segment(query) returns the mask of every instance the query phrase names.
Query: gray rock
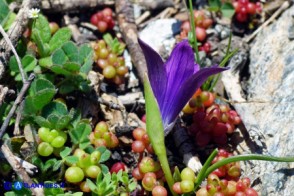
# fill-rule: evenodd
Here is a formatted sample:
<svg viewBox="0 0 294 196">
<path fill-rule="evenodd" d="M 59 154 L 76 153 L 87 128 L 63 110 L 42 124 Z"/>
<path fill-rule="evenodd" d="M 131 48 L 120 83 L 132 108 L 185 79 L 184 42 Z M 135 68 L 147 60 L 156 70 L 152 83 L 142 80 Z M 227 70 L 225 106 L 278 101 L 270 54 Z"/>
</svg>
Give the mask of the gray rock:
<svg viewBox="0 0 294 196">
<path fill-rule="evenodd" d="M 174 35 L 178 34 L 180 31 L 181 22 L 179 20 L 173 19 L 160 19 L 151 22 L 139 33 L 139 37 L 156 51 L 160 53 L 161 53 L 161 55 L 165 56 L 170 53 L 176 41 L 174 37 Z"/>
<path fill-rule="evenodd" d="M 288 30 L 293 24 L 292 16 L 294 12 L 294 6 L 285 11 L 277 21 L 262 30 L 256 38 L 250 51 L 249 78 L 246 82 L 247 96 L 245 97 L 241 87 L 239 75 L 231 71 L 224 73 L 222 80 L 231 99 L 236 102 L 234 105 L 238 113 L 239 113 L 248 132 L 244 131 L 241 126 L 240 133 L 234 135 L 232 140 L 241 142 L 237 147 L 237 153 L 261 153 L 279 157 L 290 156 L 294 157 L 294 63 L 294 40 L 290 40 Z M 261 195 L 272 196 L 294 196 L 294 163 L 284 163 L 253 161 L 242 163 L 242 169 L 244 169 L 244 176 L 250 177 L 254 184 L 259 191 Z M 233 67 L 237 66 L 232 60 L 229 66 Z"/>
</svg>

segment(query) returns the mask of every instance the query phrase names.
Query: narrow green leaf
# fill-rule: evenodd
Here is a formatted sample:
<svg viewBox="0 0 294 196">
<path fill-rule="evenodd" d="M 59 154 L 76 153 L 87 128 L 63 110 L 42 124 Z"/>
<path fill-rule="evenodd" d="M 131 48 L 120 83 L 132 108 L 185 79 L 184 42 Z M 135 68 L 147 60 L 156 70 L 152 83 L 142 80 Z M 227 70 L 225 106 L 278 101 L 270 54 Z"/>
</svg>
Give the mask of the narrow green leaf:
<svg viewBox="0 0 294 196">
<path fill-rule="evenodd" d="M 174 183 L 174 182 L 168 162 L 166 152 L 164 140 L 164 129 L 160 112 L 158 104 L 151 88 L 151 86 L 148 78 L 146 74 L 145 76 L 144 83 L 144 89 L 146 105 L 146 118 L 147 120 L 146 125 L 147 133 L 149 137 L 154 150 L 159 160 L 165 175 L 169 188 L 173 195 L 176 195 L 173 191 L 172 187 Z"/>
<path fill-rule="evenodd" d="M 211 163 L 216 156 L 217 156 L 218 151 L 216 148 L 210 155 L 201 169 L 196 179 L 195 189 L 196 188 L 198 188 L 201 184 L 203 180 L 204 180 L 206 176 L 205 177 L 205 173 L 211 164 Z"/>
<path fill-rule="evenodd" d="M 97 193 L 97 187 L 91 180 L 87 179 L 86 178 L 86 182 L 88 186 L 91 190 L 92 192 Z"/>
<path fill-rule="evenodd" d="M 52 52 L 57 49 L 61 47 L 64 43 L 70 40 L 71 36 L 71 30 L 69 28 L 65 27 L 60 29 L 54 34 L 49 43 L 50 49 L 51 53 Z"/>
<path fill-rule="evenodd" d="M 235 10 L 232 4 L 228 2 L 224 3 L 223 4 L 221 7 L 221 11 L 223 16 L 229 18 L 230 18 L 235 14 Z"/>
<path fill-rule="evenodd" d="M 205 173 L 205 177 L 206 177 L 212 172 L 216 169 L 229 163 L 241 161 L 256 160 L 280 162 L 294 162 L 294 157 L 275 157 L 263 155 L 257 154 L 249 154 L 245 155 L 238 155 L 226 158 L 219 161 L 212 165 L 207 169 Z"/>
</svg>

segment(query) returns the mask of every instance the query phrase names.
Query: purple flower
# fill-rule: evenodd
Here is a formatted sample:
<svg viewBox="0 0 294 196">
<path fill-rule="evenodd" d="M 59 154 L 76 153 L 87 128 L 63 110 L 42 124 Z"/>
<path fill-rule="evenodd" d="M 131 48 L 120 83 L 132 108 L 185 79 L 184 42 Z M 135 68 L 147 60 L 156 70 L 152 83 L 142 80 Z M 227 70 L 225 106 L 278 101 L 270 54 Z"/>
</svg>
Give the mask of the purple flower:
<svg viewBox="0 0 294 196">
<path fill-rule="evenodd" d="M 194 63 L 194 53 L 187 40 L 176 45 L 167 61 L 164 63 L 158 53 L 156 52 L 149 46 L 141 40 L 138 40 L 146 59 L 148 71 L 148 75 L 153 92 L 157 100 L 161 114 L 164 128 L 166 134 L 171 130 L 178 115 L 197 89 L 204 83 L 209 76 L 223 71 L 228 69 L 215 66 L 200 69 L 199 65 Z"/>
</svg>

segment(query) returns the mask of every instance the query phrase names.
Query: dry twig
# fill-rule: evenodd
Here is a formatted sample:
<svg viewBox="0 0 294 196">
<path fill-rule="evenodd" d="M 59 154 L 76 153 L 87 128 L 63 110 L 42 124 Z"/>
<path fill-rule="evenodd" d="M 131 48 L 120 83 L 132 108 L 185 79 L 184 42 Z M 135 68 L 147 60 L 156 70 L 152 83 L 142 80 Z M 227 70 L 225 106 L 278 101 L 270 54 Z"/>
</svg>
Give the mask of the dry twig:
<svg viewBox="0 0 294 196">
<path fill-rule="evenodd" d="M 14 114 L 18 106 L 22 101 L 27 91 L 30 86 L 31 83 L 35 77 L 35 75 L 33 74 L 31 74 L 26 82 L 24 82 L 23 86 L 16 99 L 5 120 L 1 127 L 0 132 L 0 139 L 1 139 L 5 132 L 7 128 L 10 121 L 10 120 Z"/>
<path fill-rule="evenodd" d="M 144 80 L 144 76 L 147 71 L 147 68 L 144 56 L 140 47 L 138 43 L 138 36 L 137 27 L 135 23 L 134 15 L 133 11 L 133 7 L 130 1 L 128 0 L 116 0 L 115 5 L 117 16 L 118 21 L 121 32 L 122 30 L 123 37 L 126 43 L 128 48 L 135 67 L 138 73 L 139 78 L 142 84 Z"/>
<path fill-rule="evenodd" d="M 1 151 L 2 151 L 5 157 L 13 169 L 17 174 L 20 177 L 21 181 L 30 185 L 34 183 L 20 163 L 13 154 L 9 148 L 6 144 L 3 144 L 1 147 Z M 42 188 L 32 188 L 31 190 L 34 195 L 39 196 L 43 196 L 44 194 L 44 192 Z"/>
<path fill-rule="evenodd" d="M 43 0 L 41 5 L 41 9 L 45 12 L 55 13 L 58 12 L 76 12 L 77 10 L 86 9 L 99 7 L 110 6 L 114 5 L 114 0 L 69 0 Z"/>
</svg>

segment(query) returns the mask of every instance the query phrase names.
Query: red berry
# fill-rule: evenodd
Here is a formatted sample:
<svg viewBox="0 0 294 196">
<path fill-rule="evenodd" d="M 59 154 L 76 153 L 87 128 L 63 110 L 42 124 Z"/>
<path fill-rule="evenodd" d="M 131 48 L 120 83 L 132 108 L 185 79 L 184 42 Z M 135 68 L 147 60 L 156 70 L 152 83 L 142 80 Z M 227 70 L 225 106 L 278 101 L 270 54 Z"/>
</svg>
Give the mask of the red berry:
<svg viewBox="0 0 294 196">
<path fill-rule="evenodd" d="M 155 178 L 152 176 L 147 175 L 149 176 L 144 176 L 142 180 L 142 184 L 145 190 L 150 191 L 152 191 L 155 186 L 156 186 L 156 178 Z"/>
<path fill-rule="evenodd" d="M 112 9 L 110 8 L 105 8 L 102 10 L 102 14 L 105 16 L 111 16 L 112 18 Z"/>
<path fill-rule="evenodd" d="M 206 36 L 206 30 L 205 29 L 200 27 L 196 27 L 195 31 L 196 29 L 196 34 L 197 40 L 199 40 L 201 42 L 205 40 Z"/>
<path fill-rule="evenodd" d="M 95 14 L 98 20 L 103 20 L 104 19 L 104 15 L 100 12 L 98 12 Z"/>
<path fill-rule="evenodd" d="M 187 32 L 189 32 L 191 28 L 190 26 L 190 22 L 188 21 L 184 21 L 181 26 L 181 30 Z"/>
<path fill-rule="evenodd" d="M 246 188 L 246 187 L 242 181 L 238 181 L 236 185 L 236 190 L 242 192 L 244 192 Z"/>
<path fill-rule="evenodd" d="M 258 196 L 258 193 L 252 188 L 247 188 L 245 191 L 245 195 L 248 196 Z"/>
<path fill-rule="evenodd" d="M 201 132 L 198 132 L 196 136 L 196 142 L 198 146 L 203 147 L 207 145 L 211 140 L 211 138 L 210 134 L 205 133 Z"/>
<path fill-rule="evenodd" d="M 96 14 L 95 14 L 91 16 L 90 21 L 92 24 L 96 26 L 98 24 L 99 20 L 100 19 L 98 19 Z"/>
<path fill-rule="evenodd" d="M 206 42 L 203 46 L 205 52 L 208 53 L 210 52 L 211 48 L 211 46 L 209 42 Z"/>
<path fill-rule="evenodd" d="M 147 133 L 146 132 L 143 128 L 138 128 L 134 129 L 132 133 L 133 137 L 137 140 L 143 140 L 143 136 Z"/>
<path fill-rule="evenodd" d="M 233 196 L 245 196 L 247 195 L 243 192 L 240 191 L 236 192 L 237 193 Z"/>
<path fill-rule="evenodd" d="M 102 33 L 106 32 L 107 28 L 108 28 L 108 24 L 104 21 L 98 21 L 97 26 L 98 30 Z"/>
<path fill-rule="evenodd" d="M 135 168 L 134 168 L 132 172 L 132 176 L 137 180 L 142 180 L 144 176 L 144 174 L 140 172 L 139 168 L 137 167 Z"/>
<path fill-rule="evenodd" d="M 166 189 L 164 188 L 166 187 L 160 186 L 155 186 L 152 191 L 152 196 L 167 196 L 168 194 Z"/>
<path fill-rule="evenodd" d="M 240 13 L 245 14 L 247 14 L 247 8 L 245 7 L 241 7 L 240 12 Z"/>
<path fill-rule="evenodd" d="M 180 186 L 180 182 L 176 182 L 173 186 L 172 188 L 174 192 L 178 194 L 182 194 L 183 193 Z"/>
<path fill-rule="evenodd" d="M 143 142 L 139 140 L 137 140 L 133 142 L 132 145 L 132 150 L 136 153 L 140 153 L 144 152 L 145 148 L 145 146 Z"/>
<path fill-rule="evenodd" d="M 226 134 L 227 130 L 227 128 L 225 124 L 220 122 L 218 122 L 213 129 L 213 136 L 220 136 Z"/>
<path fill-rule="evenodd" d="M 247 13 L 250 14 L 254 15 L 256 12 L 256 7 L 254 3 L 249 2 L 249 4 L 248 2 L 246 9 L 247 7 Z"/>
<path fill-rule="evenodd" d="M 141 118 L 141 122 L 142 120 L 145 124 L 146 122 L 146 114 L 144 114 Z"/>
<path fill-rule="evenodd" d="M 207 29 L 208 28 L 212 25 L 213 21 L 213 20 L 209 18 L 205 18 L 207 19 L 204 19 L 202 24 L 203 28 Z"/>
<path fill-rule="evenodd" d="M 121 170 L 125 171 L 126 169 L 126 168 L 125 164 L 121 162 L 118 162 L 114 164 L 113 165 L 110 170 L 111 173 L 117 173 Z"/>
<path fill-rule="evenodd" d="M 248 4 L 249 0 L 238 0 L 239 2 L 240 3 L 245 5 Z"/>
<path fill-rule="evenodd" d="M 237 13 L 239 13 L 241 9 L 241 4 L 239 2 L 235 1 L 234 3 L 233 1 L 233 5 L 235 9 L 236 14 Z"/>
<path fill-rule="evenodd" d="M 248 18 L 247 15 L 248 14 L 238 13 L 237 12 L 236 17 L 237 21 L 242 22 L 246 22 Z"/>
</svg>

